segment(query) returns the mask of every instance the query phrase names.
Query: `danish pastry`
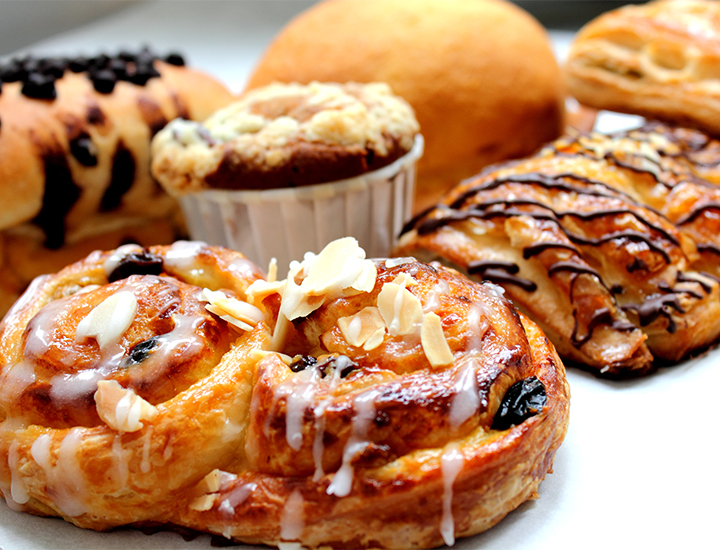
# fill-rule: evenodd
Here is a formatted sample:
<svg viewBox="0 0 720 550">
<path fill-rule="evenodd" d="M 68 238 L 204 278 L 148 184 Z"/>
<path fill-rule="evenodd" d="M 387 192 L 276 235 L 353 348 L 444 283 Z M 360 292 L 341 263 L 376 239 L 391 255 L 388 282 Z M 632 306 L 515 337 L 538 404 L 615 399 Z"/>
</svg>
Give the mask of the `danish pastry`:
<svg viewBox="0 0 720 550">
<path fill-rule="evenodd" d="M 717 89 L 717 79 L 720 74 L 720 3 L 710 0 L 658 0 L 637 6 L 629 5 L 601 15 L 581 29 L 570 49 L 564 70 L 569 90 L 580 102 L 595 108 L 637 114 L 679 124 L 695 126 L 716 135 L 720 133 L 720 93 Z"/>
<path fill-rule="evenodd" d="M 469 273 L 501 284 L 510 298 L 534 319 L 553 341 L 561 355 L 611 377 L 644 374 L 653 367 L 653 358 L 674 362 L 713 343 L 720 333 L 717 270 L 706 267 L 716 247 L 713 236 L 716 188 L 707 180 L 701 180 L 695 162 L 713 150 L 708 138 L 690 130 L 651 125 L 639 130 L 616 136 L 573 134 L 550 145 L 532 158 L 496 166 L 459 185 L 440 204 L 409 222 L 397 253 L 412 254 L 425 259 L 441 258 Z M 662 213 L 677 223 L 677 228 Z"/>
<path fill-rule="evenodd" d="M 274 545 L 298 543 L 305 547 L 389 548 L 432 547 L 487 529 L 528 498 L 532 498 L 550 466 L 567 428 L 569 395 L 563 364 L 539 328 L 515 310 L 496 284 L 473 282 L 452 270 L 406 258 L 368 261 L 354 239 L 344 238 L 292 265 L 286 281 L 263 280 L 240 256 L 198 245 L 196 257 L 170 247 L 99 253 L 33 285 L 6 318 L 2 335 L 3 372 L 0 381 L 0 487 L 9 505 L 38 514 L 59 515 L 80 526 L 103 529 L 123 524 L 166 523 L 217 534 L 237 541 Z M 137 312 L 131 321 L 108 316 L 108 311 L 125 311 L 136 296 Z M 58 349 L 61 341 L 76 354 L 72 365 Z M 85 369 L 98 355 L 109 359 L 103 365 Z M 167 379 L 162 390 L 148 381 Z M 197 302 L 207 300 L 204 312 Z"/>
<path fill-rule="evenodd" d="M 117 56 L 99 55 L 94 57 L 56 58 L 25 57 L 0 64 L 0 155 L 0 242 L 0 307 L 3 313 L 35 276 L 56 271 L 96 249 L 114 248 L 125 242 L 170 243 L 184 230 L 176 202 L 164 193 L 150 175 L 150 139 L 170 120 L 179 117 L 201 120 L 233 99 L 231 93 L 212 77 L 184 66 L 184 60 L 176 54 L 160 58 L 147 49 L 136 52 L 120 52 Z M 13 256 L 11 250 L 19 247 L 26 251 L 20 258 Z"/>
</svg>

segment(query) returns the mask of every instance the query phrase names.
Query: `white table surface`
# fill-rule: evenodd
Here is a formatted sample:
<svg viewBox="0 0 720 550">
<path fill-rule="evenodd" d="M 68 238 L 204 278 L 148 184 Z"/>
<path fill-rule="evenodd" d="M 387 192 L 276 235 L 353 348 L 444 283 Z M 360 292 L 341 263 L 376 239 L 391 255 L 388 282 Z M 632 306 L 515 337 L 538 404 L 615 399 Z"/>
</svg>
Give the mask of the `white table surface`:
<svg viewBox="0 0 720 550">
<path fill-rule="evenodd" d="M 720 548 L 716 526 L 718 520 L 720 485 L 717 416 L 720 381 L 720 349 L 637 381 L 609 382 L 576 370 L 567 372 L 572 391 L 570 429 L 556 456 L 553 473 L 539 486 L 540 499 L 526 503 L 486 533 L 456 542 L 456 549 L 504 550 L 666 548 L 676 547 L 686 549 Z M 186 54 L 190 63 L 212 73 L 238 92 L 267 44 L 284 23 L 310 3 L 301 1 L 239 2 L 186 2 L 147 2 L 84 27 L 37 44 L 28 50 L 38 54 L 90 53 L 147 44 L 160 53 L 177 49 Z M 188 542 L 176 533 L 164 532 L 148 535 L 128 529 L 104 534 L 82 530 L 57 519 L 40 518 L 10 511 L 0 498 L 0 550 L 31 549 L 186 549 L 211 548 L 210 537 L 202 535 Z M 553 31 L 551 35 L 561 57 L 572 35 Z M 608 116 L 600 121 L 608 129 L 617 125 L 618 120 Z"/>
</svg>

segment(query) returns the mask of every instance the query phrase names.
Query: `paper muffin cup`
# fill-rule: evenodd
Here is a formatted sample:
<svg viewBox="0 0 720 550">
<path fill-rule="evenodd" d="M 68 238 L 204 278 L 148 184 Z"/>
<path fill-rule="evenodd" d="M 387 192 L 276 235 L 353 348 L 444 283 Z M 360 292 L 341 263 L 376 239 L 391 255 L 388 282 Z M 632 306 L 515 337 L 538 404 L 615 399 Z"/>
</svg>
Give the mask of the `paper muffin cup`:
<svg viewBox="0 0 720 550">
<path fill-rule="evenodd" d="M 305 251 L 320 252 L 326 244 L 336 239 L 348 236 L 356 238 L 369 257 L 384 257 L 388 255 L 405 221 L 410 217 L 415 189 L 417 160 L 422 156 L 424 144 L 422 136 L 417 134 L 412 148 L 407 154 L 385 167 L 353 178 L 322 184 L 293 188 L 242 191 L 230 190 L 208 190 L 183 196 L 180 200 L 192 239 L 239 250 L 260 267 L 267 266 L 272 258 L 277 258 L 279 275 L 283 277 L 291 260 L 302 260 Z"/>
</svg>

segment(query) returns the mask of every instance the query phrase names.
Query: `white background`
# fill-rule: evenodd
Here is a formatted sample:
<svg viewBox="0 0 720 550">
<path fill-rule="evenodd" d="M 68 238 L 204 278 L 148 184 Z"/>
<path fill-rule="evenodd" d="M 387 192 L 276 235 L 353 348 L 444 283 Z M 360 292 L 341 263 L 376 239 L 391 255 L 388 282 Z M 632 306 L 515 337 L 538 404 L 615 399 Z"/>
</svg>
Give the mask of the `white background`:
<svg viewBox="0 0 720 550">
<path fill-rule="evenodd" d="M 531 549 L 720 548 L 716 525 L 718 521 L 720 484 L 717 423 L 720 383 L 720 350 L 633 382 L 608 382 L 571 368 L 568 376 L 572 391 L 570 429 L 556 457 L 554 471 L 540 486 L 540 499 L 526 503 L 485 534 L 458 541 L 455 548 L 493 550 Z M 130 3 L 130 7 L 87 25 L 42 41 L 25 50 L 38 54 L 88 54 L 147 44 L 160 53 L 177 49 L 186 54 L 190 63 L 216 75 L 238 93 L 266 45 L 288 19 L 310 3 L 301 1 L 243 2 L 160 2 Z M 188 542 L 172 532 L 148 535 L 127 529 L 106 534 L 80 530 L 62 521 L 12 512 L 0 501 L 0 548 L 4 550 L 27 549 L 191 549 L 211 547 L 207 535 Z M 557 53 L 562 56 L 572 35 L 565 32 L 552 32 Z M 607 128 L 614 126 L 619 119 L 605 115 L 600 121 Z"/>
</svg>

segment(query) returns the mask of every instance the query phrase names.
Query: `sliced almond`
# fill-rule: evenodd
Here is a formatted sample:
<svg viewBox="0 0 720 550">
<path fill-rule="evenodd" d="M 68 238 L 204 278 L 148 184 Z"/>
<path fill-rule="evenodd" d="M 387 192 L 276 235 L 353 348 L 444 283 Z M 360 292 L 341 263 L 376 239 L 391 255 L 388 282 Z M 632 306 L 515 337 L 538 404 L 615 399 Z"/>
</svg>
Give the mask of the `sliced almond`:
<svg viewBox="0 0 720 550">
<path fill-rule="evenodd" d="M 365 342 L 362 346 L 364 350 L 369 351 L 378 347 L 383 343 L 386 332 L 386 327 L 381 327 L 376 330 Z"/>
<path fill-rule="evenodd" d="M 338 319 L 338 325 L 344 337 L 350 345 L 362 348 L 371 337 L 375 338 L 374 343 L 378 336 L 376 334 L 379 330 L 381 341 L 384 336 L 386 325 L 377 307 L 370 306 L 365 308 L 352 316 L 343 317 Z M 374 349 L 378 344 L 368 349 Z"/>
<path fill-rule="evenodd" d="M 277 282 L 277 260 L 274 256 L 270 261 L 268 267 L 268 271 L 266 279 L 269 283 Z"/>
<path fill-rule="evenodd" d="M 115 380 L 100 380 L 98 384 L 98 388 L 94 395 L 98 414 L 106 425 L 119 432 L 136 432 L 144 427 L 143 421 L 153 421 L 158 415 L 157 408 L 139 396 L 131 389 L 125 389 Z"/>
<path fill-rule="evenodd" d="M 394 336 L 411 334 L 415 332 L 422 318 L 423 312 L 420 300 L 403 286 L 393 282 L 384 284 L 377 298 L 377 303 L 379 311 L 388 329 L 389 334 Z"/>
<path fill-rule="evenodd" d="M 432 312 L 423 314 L 421 330 L 421 343 L 426 356 L 433 367 L 438 367 L 450 365 L 454 362 L 454 357 L 443 332 L 441 320 L 437 314 Z"/>
<path fill-rule="evenodd" d="M 214 505 L 217 495 L 213 494 L 207 494 L 198 497 L 192 500 L 188 506 L 191 510 L 201 512 L 210 510 Z"/>
<path fill-rule="evenodd" d="M 120 291 L 113 294 L 104 300 L 94 308 L 78 323 L 76 331 L 76 340 L 81 341 L 86 338 L 91 337 L 95 338 L 101 350 L 105 349 L 109 344 L 117 342 L 132 324 L 137 312 L 137 299 L 131 291 Z"/>
<path fill-rule="evenodd" d="M 242 330 L 248 331 L 264 318 L 263 312 L 255 306 L 228 296 L 221 291 L 215 291 L 205 288 L 202 293 L 202 297 L 209 302 L 206 309 Z"/>
<path fill-rule="evenodd" d="M 219 469 L 215 469 L 208 474 L 197 484 L 196 489 L 196 494 L 201 494 L 214 493 L 220 490 L 221 482 L 221 473 Z"/>
<path fill-rule="evenodd" d="M 274 294 L 278 294 L 282 295 L 282 292 L 285 286 L 285 281 L 279 281 L 269 282 L 261 280 L 256 280 L 246 289 L 246 295 L 250 304 L 259 304 L 267 297 Z"/>
</svg>

